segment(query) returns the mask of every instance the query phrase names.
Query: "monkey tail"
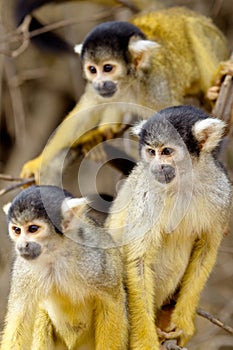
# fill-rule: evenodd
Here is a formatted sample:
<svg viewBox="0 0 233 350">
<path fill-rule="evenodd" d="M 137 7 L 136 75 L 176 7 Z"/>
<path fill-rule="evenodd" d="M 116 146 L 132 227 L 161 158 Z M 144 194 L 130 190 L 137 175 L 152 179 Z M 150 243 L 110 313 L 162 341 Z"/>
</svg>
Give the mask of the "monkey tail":
<svg viewBox="0 0 233 350">
<path fill-rule="evenodd" d="M 32 13 L 36 9 L 48 3 L 57 2 L 61 2 L 63 1 L 55 0 L 15 0 L 15 4 L 14 13 L 16 25 L 19 26 L 24 20 L 27 15 L 31 14 L 31 20 L 29 26 L 29 32 L 40 29 L 46 26 L 40 22 Z M 72 44 L 68 42 L 59 35 L 53 32 L 48 32 L 43 33 L 39 34 L 31 38 L 31 42 L 35 45 L 42 50 L 47 50 L 45 51 L 63 54 L 75 54 Z"/>
</svg>

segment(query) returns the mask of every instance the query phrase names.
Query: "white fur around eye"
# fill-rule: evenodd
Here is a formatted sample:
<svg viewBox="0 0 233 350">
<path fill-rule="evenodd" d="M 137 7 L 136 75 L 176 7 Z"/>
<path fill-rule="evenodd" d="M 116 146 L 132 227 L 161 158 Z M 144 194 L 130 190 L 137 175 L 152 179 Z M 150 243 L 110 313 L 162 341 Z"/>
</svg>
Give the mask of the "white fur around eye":
<svg viewBox="0 0 233 350">
<path fill-rule="evenodd" d="M 193 128 L 193 133 L 196 138 L 200 143 L 202 147 L 201 147 L 203 151 L 210 152 L 217 146 L 224 134 L 224 132 L 226 125 L 222 120 L 215 118 L 209 118 L 196 122 Z"/>
</svg>

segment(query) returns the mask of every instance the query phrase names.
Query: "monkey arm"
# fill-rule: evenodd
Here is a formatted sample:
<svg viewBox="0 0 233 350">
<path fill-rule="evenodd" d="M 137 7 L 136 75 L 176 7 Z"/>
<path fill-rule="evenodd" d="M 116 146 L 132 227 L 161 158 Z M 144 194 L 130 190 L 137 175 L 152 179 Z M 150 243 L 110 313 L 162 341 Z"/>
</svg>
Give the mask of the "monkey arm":
<svg viewBox="0 0 233 350">
<path fill-rule="evenodd" d="M 113 350 L 128 350 L 128 321 L 126 307 L 126 301 L 125 294 L 123 289 L 123 285 L 113 291 L 112 290 L 108 293 L 103 293 L 101 298 L 99 297 L 96 304 L 95 315 L 96 322 L 95 323 L 95 334 L 96 350 L 110 349 Z"/>
<path fill-rule="evenodd" d="M 190 259 L 190 261 L 180 285 L 181 286 L 176 305 L 171 318 L 170 330 L 176 330 L 169 335 L 173 338 L 179 337 L 179 345 L 183 347 L 194 333 L 194 325 L 193 323 L 201 292 L 212 269 L 216 259 L 218 248 L 222 238 L 222 234 L 212 232 L 205 235 L 195 243 Z"/>
<path fill-rule="evenodd" d="M 55 348 L 55 344 L 54 340 L 55 332 L 52 322 L 48 314 L 44 309 L 40 308 L 36 311 L 35 327 L 34 325 L 33 337 L 32 346 L 31 350 L 54 350 Z"/>
<path fill-rule="evenodd" d="M 142 349 L 159 350 L 160 348 L 159 342 L 155 326 L 153 299 L 153 282 L 154 280 L 153 273 L 149 266 L 145 262 L 143 257 L 126 263 L 126 282 L 128 293 L 129 315 L 131 328 L 130 335 L 130 349 L 135 350 Z"/>
<path fill-rule="evenodd" d="M 9 297 L 8 305 L 8 309 L 5 321 L 5 326 L 3 332 L 1 345 L 0 350 L 31 350 L 32 335 L 33 331 L 34 321 L 37 299 L 35 295 L 37 290 L 37 284 L 35 280 L 31 274 L 30 277 L 27 270 L 26 272 L 23 264 L 18 264 L 16 260 L 17 267 L 14 268 L 12 281 L 12 285 Z M 22 271 L 22 276 L 19 276 L 19 271 Z M 17 269 L 17 275 L 14 273 Z M 33 292 L 33 298 L 31 295 Z"/>
<path fill-rule="evenodd" d="M 76 106 L 64 120 L 57 129 L 48 142 L 43 151 L 38 157 L 26 163 L 22 168 L 21 175 L 24 178 L 28 178 L 34 176 L 36 183 L 40 183 L 40 178 L 43 173 L 46 173 L 46 169 L 51 162 L 57 157 L 62 168 L 64 168 L 64 160 L 66 155 L 71 148 L 76 149 L 76 153 L 85 154 L 96 145 L 101 142 L 122 134 L 124 130 L 130 126 L 129 124 L 121 124 L 125 113 L 121 105 L 112 105 L 106 106 L 106 104 L 95 105 L 90 103 L 93 99 L 89 96 L 89 92 L 87 91 Z"/>
</svg>

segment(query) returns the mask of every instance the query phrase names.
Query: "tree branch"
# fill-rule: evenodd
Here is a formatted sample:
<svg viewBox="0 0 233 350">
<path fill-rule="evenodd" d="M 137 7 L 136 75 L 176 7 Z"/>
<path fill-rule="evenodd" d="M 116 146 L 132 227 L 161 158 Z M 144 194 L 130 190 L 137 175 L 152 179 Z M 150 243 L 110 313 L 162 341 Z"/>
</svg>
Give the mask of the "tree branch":
<svg viewBox="0 0 233 350">
<path fill-rule="evenodd" d="M 204 310 L 200 308 L 197 309 L 197 314 L 202 317 L 207 319 L 214 324 L 223 329 L 229 333 L 233 335 L 233 328 L 229 326 L 224 324 L 223 322 L 216 318 L 215 317 Z"/>
</svg>

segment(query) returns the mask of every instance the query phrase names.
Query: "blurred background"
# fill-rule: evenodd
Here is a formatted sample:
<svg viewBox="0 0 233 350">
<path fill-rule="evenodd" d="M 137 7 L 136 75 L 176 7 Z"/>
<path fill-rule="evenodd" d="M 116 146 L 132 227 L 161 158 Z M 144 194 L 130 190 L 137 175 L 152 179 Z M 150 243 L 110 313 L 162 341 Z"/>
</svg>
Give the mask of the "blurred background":
<svg viewBox="0 0 233 350">
<path fill-rule="evenodd" d="M 43 149 L 51 134 L 61 122 L 65 116 L 74 106 L 83 92 L 84 83 L 78 57 L 51 53 L 40 49 L 29 43 L 21 47 L 22 39 L 16 35 L 16 26 L 14 20 L 14 5 L 16 0 L 0 1 L 0 172 L 17 177 L 24 163 L 38 155 Z M 85 35 L 97 24 L 107 20 L 128 20 L 132 15 L 132 10 L 123 6 L 103 6 L 85 1 L 65 1 L 59 3 L 46 5 L 36 11 L 36 16 L 47 24 L 58 23 L 58 32 L 72 44 L 81 43 Z M 233 326 L 233 238 L 231 232 L 223 240 L 215 268 L 202 294 L 200 306 L 226 323 Z M 228 39 L 230 53 L 233 49 L 233 0 L 145 0 L 140 3 L 155 9 L 180 5 L 186 6 L 212 18 L 214 22 L 223 32 Z M 8 238 L 5 216 L 1 209 L 4 204 L 8 202 L 20 191 L 16 190 L 0 197 L 0 330 L 2 329 L 9 289 L 10 270 L 13 257 L 11 244 Z M 233 350 L 233 337 L 207 320 L 196 316 L 197 332 L 187 346 L 189 350 Z M 112 177 L 120 178 L 120 174 L 113 170 L 103 174 L 98 188 L 109 195 L 114 194 L 115 190 L 111 181 Z M 232 179 L 233 169 L 233 156 L 232 141 L 226 151 L 227 167 Z M 0 180 L 0 190 L 8 186 L 8 182 Z M 15 58 L 10 54 L 15 52 Z"/>
</svg>

